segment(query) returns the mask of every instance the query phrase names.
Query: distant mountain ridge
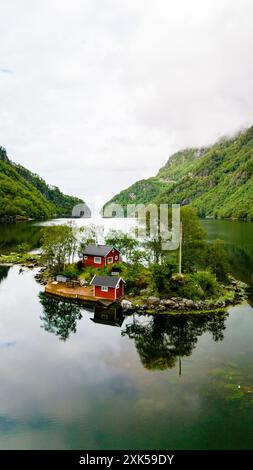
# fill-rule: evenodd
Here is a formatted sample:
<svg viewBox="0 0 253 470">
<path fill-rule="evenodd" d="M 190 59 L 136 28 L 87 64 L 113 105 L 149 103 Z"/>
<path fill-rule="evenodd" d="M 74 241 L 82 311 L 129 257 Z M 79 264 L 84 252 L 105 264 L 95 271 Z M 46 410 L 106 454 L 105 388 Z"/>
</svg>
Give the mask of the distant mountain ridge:
<svg viewBox="0 0 253 470">
<path fill-rule="evenodd" d="M 20 165 L 13 162 L 8 158 L 6 150 L 0 146 L 0 217 L 2 220 L 18 216 L 39 219 L 54 217 L 66 217 L 71 215 L 73 206 L 84 202 L 76 197 L 63 194 L 57 187 L 51 187 L 39 176 Z"/>
<path fill-rule="evenodd" d="M 199 216 L 208 217 L 253 220 L 253 126 L 231 139 L 224 139 L 207 148 L 189 148 L 172 155 L 167 162 L 159 171 L 156 177 L 138 181 L 112 198 L 104 207 L 113 202 L 121 205 L 144 203 L 166 203 L 170 205 L 175 202 L 184 205 L 189 204 L 196 208 Z"/>
</svg>

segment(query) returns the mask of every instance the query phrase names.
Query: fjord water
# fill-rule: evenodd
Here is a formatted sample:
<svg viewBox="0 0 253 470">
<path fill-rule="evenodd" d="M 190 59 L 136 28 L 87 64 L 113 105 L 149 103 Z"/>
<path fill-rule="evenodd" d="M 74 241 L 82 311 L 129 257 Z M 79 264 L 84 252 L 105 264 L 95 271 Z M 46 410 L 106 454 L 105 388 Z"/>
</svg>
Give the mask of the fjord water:
<svg viewBox="0 0 253 470">
<path fill-rule="evenodd" d="M 253 417 L 253 310 L 249 302 L 232 308 L 227 313 L 200 317 L 192 316 L 123 317 L 121 312 L 114 310 L 92 309 L 47 298 L 42 294 L 43 288 L 34 281 L 34 271 L 27 270 L 21 275 L 18 267 L 0 267 L 0 379 L 0 449 L 235 449 L 253 449 L 252 423 Z M 210 239 L 217 238 L 224 239 L 227 245 L 234 274 L 253 285 L 252 278 L 253 251 L 252 247 L 253 223 L 218 221 L 204 221 Z M 5 251 L 14 251 L 15 245 L 32 239 L 35 248 L 38 244 L 37 227 L 33 224 L 13 226 L 11 242 Z M 3 240 L 9 236 L 0 231 L 1 252 L 6 245 Z M 19 239 L 19 228 L 23 234 Z"/>
</svg>

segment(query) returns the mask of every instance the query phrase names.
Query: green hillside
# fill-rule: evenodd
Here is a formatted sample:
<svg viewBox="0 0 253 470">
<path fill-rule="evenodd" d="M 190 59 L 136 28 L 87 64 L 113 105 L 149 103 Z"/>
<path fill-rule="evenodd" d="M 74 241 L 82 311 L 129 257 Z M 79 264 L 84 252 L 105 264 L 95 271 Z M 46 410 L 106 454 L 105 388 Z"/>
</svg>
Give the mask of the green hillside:
<svg viewBox="0 0 253 470">
<path fill-rule="evenodd" d="M 149 202 L 187 205 L 189 204 L 197 209 L 199 216 L 204 217 L 231 218 L 253 220 L 253 126 L 233 139 L 225 139 L 208 148 L 194 149 L 187 149 L 171 156 L 165 166 L 161 168 L 156 177 L 146 180 L 147 191 L 142 189 L 138 182 L 115 197 L 110 202 L 117 202 L 125 205 L 133 203 L 132 191 L 135 187 L 134 198 L 134 203 Z M 149 189 L 149 183 L 156 180 L 156 194 Z"/>
<path fill-rule="evenodd" d="M 162 183 L 159 178 L 155 178 L 150 178 L 146 180 L 142 180 L 138 181 L 132 185 L 127 189 L 122 191 L 116 196 L 109 201 L 104 207 L 105 207 L 111 203 L 115 203 L 119 204 L 125 208 L 128 204 L 147 204 L 151 201 L 155 199 L 160 193 L 162 189 L 166 189 L 167 185 Z"/>
<path fill-rule="evenodd" d="M 65 195 L 56 187 L 49 187 L 44 180 L 37 175 L 31 172 L 20 165 L 17 165 L 9 160 L 4 148 L 0 146 L 0 219 L 11 217 L 21 216 L 38 219 L 60 216 L 64 217 L 70 215 L 73 206 L 83 201 L 74 197 Z"/>
</svg>

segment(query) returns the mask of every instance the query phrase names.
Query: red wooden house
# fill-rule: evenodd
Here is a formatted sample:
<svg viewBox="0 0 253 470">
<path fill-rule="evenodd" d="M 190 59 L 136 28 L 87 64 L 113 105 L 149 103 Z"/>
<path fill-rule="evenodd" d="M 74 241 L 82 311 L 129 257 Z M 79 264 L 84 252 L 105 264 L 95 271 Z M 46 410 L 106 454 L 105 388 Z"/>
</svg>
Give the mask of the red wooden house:
<svg viewBox="0 0 253 470">
<path fill-rule="evenodd" d="M 106 245 L 88 245 L 85 249 L 83 255 L 83 264 L 86 266 L 98 267 L 102 267 L 109 264 L 118 263 L 121 259 L 121 255 L 119 251 L 115 247 Z"/>
<path fill-rule="evenodd" d="M 122 278 L 114 276 L 101 276 L 95 275 L 92 280 L 90 284 L 94 287 L 94 294 L 96 297 L 103 298 L 109 300 L 118 300 L 123 297 L 124 291 L 124 281 Z"/>
</svg>

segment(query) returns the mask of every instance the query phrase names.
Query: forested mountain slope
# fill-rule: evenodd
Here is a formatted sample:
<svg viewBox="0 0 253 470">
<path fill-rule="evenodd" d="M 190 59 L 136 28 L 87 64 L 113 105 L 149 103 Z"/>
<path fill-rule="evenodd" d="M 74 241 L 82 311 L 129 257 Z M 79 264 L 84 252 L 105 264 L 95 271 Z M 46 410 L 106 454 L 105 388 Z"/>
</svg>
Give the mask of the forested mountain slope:
<svg viewBox="0 0 253 470">
<path fill-rule="evenodd" d="M 56 187 L 50 187 L 42 178 L 23 167 L 12 162 L 8 157 L 5 149 L 0 146 L 0 218 L 4 218 L 20 216 L 39 219 L 57 216 L 66 216 L 71 215 L 72 208 L 77 204 L 83 201 L 76 197 L 65 195 Z"/>
<path fill-rule="evenodd" d="M 179 203 L 185 205 L 189 204 L 196 208 L 199 215 L 204 217 L 232 218 L 253 220 L 253 127 L 252 127 L 231 139 L 224 139 L 210 147 L 198 149 L 186 149 L 171 156 L 165 166 L 160 169 L 156 177 L 145 180 L 145 187 L 138 182 L 114 197 L 110 202 L 123 203 L 124 205 L 143 202 L 168 203 Z M 155 191 L 150 190 L 153 186 L 155 180 Z"/>
</svg>

